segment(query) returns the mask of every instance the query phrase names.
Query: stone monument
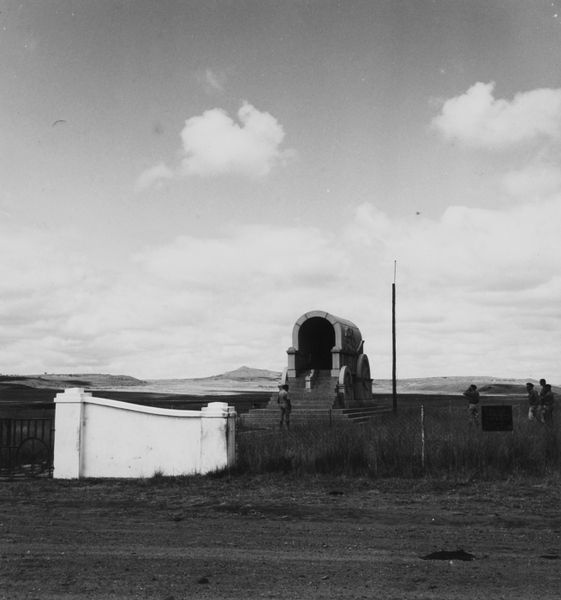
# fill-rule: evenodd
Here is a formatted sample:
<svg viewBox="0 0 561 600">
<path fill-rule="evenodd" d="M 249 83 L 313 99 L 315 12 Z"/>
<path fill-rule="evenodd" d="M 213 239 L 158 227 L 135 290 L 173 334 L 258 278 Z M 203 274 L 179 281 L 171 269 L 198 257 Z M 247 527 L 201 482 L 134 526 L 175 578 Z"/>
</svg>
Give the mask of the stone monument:
<svg viewBox="0 0 561 600">
<path fill-rule="evenodd" d="M 320 421 L 332 423 L 337 422 L 359 422 L 369 419 L 383 411 L 387 411 L 387 407 L 374 402 L 369 361 L 364 351 L 364 341 L 358 327 L 350 321 L 323 311 L 314 310 L 304 314 L 295 322 L 292 332 L 292 345 L 287 349 L 288 363 L 282 374 L 279 386 L 287 385 L 292 406 L 291 424 L 302 425 Z M 279 426 L 280 410 L 277 401 L 278 394 L 274 393 L 266 407 L 253 409 L 240 416 L 243 424 L 252 427 Z"/>
<path fill-rule="evenodd" d="M 288 366 L 284 371 L 281 383 L 288 385 L 294 400 L 296 395 L 304 401 L 307 395 L 311 399 L 319 389 L 326 402 L 334 407 L 351 407 L 360 406 L 372 403 L 372 381 L 368 357 L 364 352 L 364 341 L 358 327 L 350 321 L 325 312 L 315 310 L 305 313 L 294 324 L 292 334 L 292 346 L 287 350 L 288 358 Z"/>
</svg>

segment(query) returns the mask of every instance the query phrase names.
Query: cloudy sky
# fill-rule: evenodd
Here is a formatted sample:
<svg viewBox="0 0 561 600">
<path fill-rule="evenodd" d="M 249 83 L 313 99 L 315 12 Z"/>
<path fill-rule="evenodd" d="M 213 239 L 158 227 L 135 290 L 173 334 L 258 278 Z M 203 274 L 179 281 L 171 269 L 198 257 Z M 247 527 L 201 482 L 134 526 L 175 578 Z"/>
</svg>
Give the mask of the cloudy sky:
<svg viewBox="0 0 561 600">
<path fill-rule="evenodd" d="M 361 329 L 374 378 L 391 378 L 391 288 L 396 260 L 398 377 L 458 375 L 547 378 L 561 384 L 561 0 L 198 0 L 0 0 L 0 373 L 104 372 L 154 378 L 206 376 L 245 365 L 282 370 L 294 322 L 308 310 L 324 310 L 352 321 Z"/>
</svg>

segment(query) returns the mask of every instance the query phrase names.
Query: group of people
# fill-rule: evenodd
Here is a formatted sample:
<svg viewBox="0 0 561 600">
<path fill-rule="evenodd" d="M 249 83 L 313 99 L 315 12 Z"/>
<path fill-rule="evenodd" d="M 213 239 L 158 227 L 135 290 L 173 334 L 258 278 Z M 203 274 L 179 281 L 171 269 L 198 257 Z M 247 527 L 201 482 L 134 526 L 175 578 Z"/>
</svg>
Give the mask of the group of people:
<svg viewBox="0 0 561 600">
<path fill-rule="evenodd" d="M 528 419 L 532 421 L 537 420 L 543 423 L 551 422 L 553 416 L 554 396 L 552 390 L 551 385 L 547 383 L 545 379 L 540 379 L 540 384 L 541 388 L 539 392 L 535 389 L 534 384 L 529 382 L 525 384 L 528 394 L 528 402 L 529 406 L 528 415 Z"/>
<path fill-rule="evenodd" d="M 539 383 L 541 388 L 539 392 L 535 389 L 534 384 L 530 382 L 526 383 L 526 387 L 528 394 L 528 402 L 529 406 L 528 415 L 528 419 L 532 421 L 539 421 L 543 423 L 547 423 L 551 422 L 553 417 L 554 397 L 551 385 L 547 383 L 545 379 L 540 379 Z M 468 400 L 468 413 L 471 420 L 477 421 L 479 416 L 479 406 L 480 396 L 476 384 L 471 384 L 467 390 L 463 394 Z"/>
<path fill-rule="evenodd" d="M 526 383 L 526 387 L 528 394 L 528 402 L 529 406 L 528 415 L 528 419 L 532 421 L 539 421 L 543 423 L 547 423 L 551 422 L 553 417 L 554 397 L 551 385 L 547 383 L 545 379 L 540 379 L 539 383 L 541 388 L 539 392 L 535 389 L 534 384 L 530 382 Z M 288 393 L 289 386 L 286 384 L 279 386 L 279 391 L 277 399 L 281 413 L 280 426 L 282 429 L 284 423 L 288 429 L 290 425 L 291 402 Z M 472 421 L 477 421 L 479 417 L 479 409 L 480 395 L 476 385 L 472 383 L 463 394 L 468 400 L 468 413 Z"/>
</svg>

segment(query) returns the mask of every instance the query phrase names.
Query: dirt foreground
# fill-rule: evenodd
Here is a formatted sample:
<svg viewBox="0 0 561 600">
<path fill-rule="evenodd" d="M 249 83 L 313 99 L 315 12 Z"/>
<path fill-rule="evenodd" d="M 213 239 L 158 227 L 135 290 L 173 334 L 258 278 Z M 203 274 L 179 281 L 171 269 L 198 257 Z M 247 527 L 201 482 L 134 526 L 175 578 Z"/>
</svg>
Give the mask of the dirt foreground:
<svg viewBox="0 0 561 600">
<path fill-rule="evenodd" d="M 561 494 L 558 480 L 459 484 L 396 480 L 298 479 L 280 476 L 272 478 L 191 478 L 132 481 L 93 480 L 74 482 L 39 480 L 0 483 L 0 596 L 1 600 L 38 599 L 250 599 L 257 598 L 394 599 L 559 599 L 561 578 Z M 444 560 L 427 559 L 431 553 Z"/>
</svg>

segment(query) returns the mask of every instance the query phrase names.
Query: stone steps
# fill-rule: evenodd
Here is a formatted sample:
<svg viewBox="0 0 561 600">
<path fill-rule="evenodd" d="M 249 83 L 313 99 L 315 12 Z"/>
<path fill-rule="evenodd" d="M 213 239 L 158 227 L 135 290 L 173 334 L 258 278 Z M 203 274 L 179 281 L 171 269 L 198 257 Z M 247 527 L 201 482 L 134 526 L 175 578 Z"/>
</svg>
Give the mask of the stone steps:
<svg viewBox="0 0 561 600">
<path fill-rule="evenodd" d="M 322 422 L 327 423 L 356 423 L 365 422 L 377 416 L 391 411 L 391 406 L 387 405 L 378 405 L 374 406 L 370 406 L 347 408 L 337 408 L 333 409 L 325 408 L 308 408 L 300 410 L 292 410 L 290 419 L 292 425 L 304 424 L 309 422 L 314 423 Z M 240 420 L 242 425 L 249 428 L 266 428 L 274 426 L 278 426 L 280 419 L 280 410 L 276 407 L 267 407 L 260 409 L 255 409 L 247 413 L 240 415 Z"/>
<path fill-rule="evenodd" d="M 311 389 L 306 388 L 306 374 L 301 374 L 297 377 L 289 380 L 289 395 L 292 405 L 291 424 L 298 425 L 308 422 L 317 423 L 356 423 L 365 422 L 380 414 L 391 410 L 390 404 L 379 403 L 375 405 L 344 408 L 337 405 L 336 389 L 337 379 L 331 376 L 330 370 L 323 370 L 316 373 Z M 248 429 L 278 427 L 280 419 L 280 411 L 277 401 L 277 396 L 275 393 L 265 408 L 256 408 L 240 415 L 240 423 Z"/>
<path fill-rule="evenodd" d="M 334 392 L 335 384 L 331 376 L 330 371 L 321 371 L 318 376 L 314 379 L 312 388 L 307 390 L 304 376 L 289 381 L 289 394 L 291 401 L 293 412 L 298 410 L 319 409 L 328 410 L 332 408 L 335 400 L 335 396 Z M 268 407 L 277 408 L 276 401 L 276 397 L 273 397 Z"/>
</svg>

